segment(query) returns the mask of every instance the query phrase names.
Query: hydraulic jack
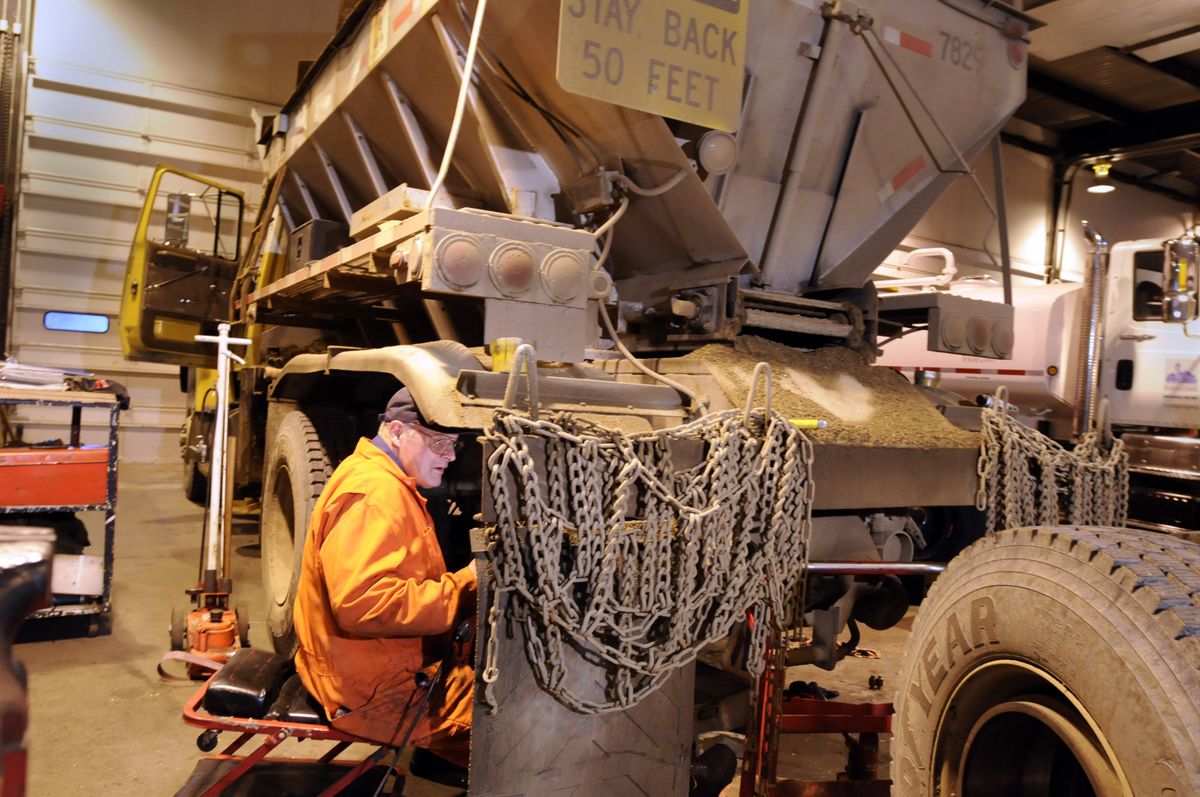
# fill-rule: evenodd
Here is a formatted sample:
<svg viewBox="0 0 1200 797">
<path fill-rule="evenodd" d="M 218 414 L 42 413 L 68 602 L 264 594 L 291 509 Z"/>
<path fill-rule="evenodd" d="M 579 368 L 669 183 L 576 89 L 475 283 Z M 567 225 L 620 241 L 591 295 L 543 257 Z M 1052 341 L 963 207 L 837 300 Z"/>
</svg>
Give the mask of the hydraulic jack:
<svg viewBox="0 0 1200 797">
<path fill-rule="evenodd" d="M 164 658 L 185 660 L 189 678 L 201 679 L 225 662 L 232 653 L 242 647 L 249 647 L 249 622 L 242 606 L 230 611 L 231 584 L 229 555 L 232 520 L 232 482 L 227 465 L 229 445 L 232 439 L 228 429 L 229 403 L 229 360 L 244 363 L 243 359 L 229 350 L 230 345 L 250 345 L 250 339 L 229 337 L 230 324 L 220 323 L 217 336 L 196 335 L 196 341 L 217 343 L 218 347 L 218 371 L 215 389 L 216 402 L 209 481 L 209 493 L 198 583 L 186 591 L 193 601 L 192 610 L 175 608 L 172 612 L 170 631 L 171 652 Z"/>
</svg>

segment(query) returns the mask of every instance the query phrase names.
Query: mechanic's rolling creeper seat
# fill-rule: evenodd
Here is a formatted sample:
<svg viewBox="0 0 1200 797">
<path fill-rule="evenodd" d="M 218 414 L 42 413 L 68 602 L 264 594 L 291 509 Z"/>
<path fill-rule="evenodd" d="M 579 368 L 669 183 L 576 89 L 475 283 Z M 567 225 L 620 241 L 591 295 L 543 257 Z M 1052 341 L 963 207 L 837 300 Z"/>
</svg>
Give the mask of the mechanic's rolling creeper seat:
<svg viewBox="0 0 1200 797">
<path fill-rule="evenodd" d="M 385 759 L 398 748 L 342 733 L 331 727 L 321 707 L 305 690 L 290 658 L 250 648 L 238 650 L 187 702 L 182 713 L 186 722 L 203 729 L 196 743 L 207 754 L 216 749 L 221 732 L 228 731 L 238 734 L 220 753 L 204 756 L 176 797 L 246 797 L 266 794 L 372 796 L 393 770 Z M 336 744 L 319 758 L 307 759 L 276 756 L 265 760 L 286 739 L 332 741 Z M 377 749 L 361 761 L 337 759 L 350 744 L 369 744 Z M 397 771 L 390 789 L 386 783 L 378 793 L 398 797 L 403 792 L 404 776 Z M 237 753 L 256 735 L 262 742 L 247 755 Z"/>
</svg>

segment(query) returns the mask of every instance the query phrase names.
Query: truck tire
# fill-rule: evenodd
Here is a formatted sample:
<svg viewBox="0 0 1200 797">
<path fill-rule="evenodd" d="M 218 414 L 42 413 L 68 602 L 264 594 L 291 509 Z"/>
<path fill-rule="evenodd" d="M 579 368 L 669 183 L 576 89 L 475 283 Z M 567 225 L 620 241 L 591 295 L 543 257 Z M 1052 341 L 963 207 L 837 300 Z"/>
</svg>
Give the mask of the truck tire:
<svg viewBox="0 0 1200 797">
<path fill-rule="evenodd" d="M 935 582 L 917 617 L 900 680 L 894 736 L 893 779 L 898 797 L 937 795 L 1039 797 L 1055 794 L 1176 796 L 1200 794 L 1200 545 L 1157 533 L 1091 527 L 1009 529 L 989 536 L 964 551 Z"/>
<path fill-rule="evenodd" d="M 203 506 L 207 504 L 208 490 L 208 481 L 206 476 L 201 472 L 198 464 L 193 460 L 185 459 L 183 463 L 183 481 L 185 496 L 189 502 Z"/>
<path fill-rule="evenodd" d="M 183 651 L 188 642 L 187 633 L 187 624 L 189 613 L 189 609 L 178 607 L 172 608 L 169 630 L 170 650 L 175 651 Z"/>
<path fill-rule="evenodd" d="M 284 655 L 294 655 L 296 643 L 292 620 L 293 609 L 308 523 L 317 500 L 335 466 L 354 449 L 354 427 L 350 419 L 342 413 L 331 410 L 314 411 L 310 414 L 297 410 L 286 415 L 279 426 L 266 459 L 261 526 L 261 562 L 264 588 L 267 598 L 267 627 L 275 650 Z"/>
<path fill-rule="evenodd" d="M 182 480 L 187 501 L 203 506 L 207 506 L 209 494 L 208 478 L 198 461 L 198 454 L 184 452 Z M 211 446 L 211 413 L 196 414 L 190 412 L 181 429 L 181 439 L 183 447 L 191 447 L 202 443 L 206 446 Z M 204 431 L 207 426 L 208 432 Z"/>
</svg>

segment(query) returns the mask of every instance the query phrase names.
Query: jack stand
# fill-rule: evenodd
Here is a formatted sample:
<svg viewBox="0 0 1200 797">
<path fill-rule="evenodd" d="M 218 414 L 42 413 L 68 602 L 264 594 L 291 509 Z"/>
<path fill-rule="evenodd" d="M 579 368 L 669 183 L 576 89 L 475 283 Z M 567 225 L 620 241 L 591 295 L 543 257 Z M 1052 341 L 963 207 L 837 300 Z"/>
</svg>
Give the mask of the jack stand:
<svg viewBox="0 0 1200 797">
<path fill-rule="evenodd" d="M 760 679 L 754 717 L 743 758 L 740 797 L 888 797 L 892 781 L 877 779 L 879 734 L 890 732 L 893 708 L 891 703 L 846 703 L 807 698 L 786 698 L 783 690 L 786 668 L 783 647 L 773 641 L 767 655 L 767 665 Z M 846 770 L 834 781 L 806 781 L 776 778 L 780 735 L 790 733 L 843 733 L 848 750 Z"/>
<path fill-rule="evenodd" d="M 241 606 L 230 612 L 232 584 L 229 574 L 229 548 L 232 519 L 232 478 L 227 466 L 229 444 L 237 439 L 228 432 L 229 402 L 229 360 L 244 364 L 244 359 L 229 350 L 230 345 L 250 346 L 250 339 L 229 337 L 230 324 L 219 323 L 217 336 L 196 335 L 196 341 L 217 343 L 218 347 L 218 373 L 216 383 L 216 416 L 214 420 L 208 501 L 201 571 L 198 584 L 185 592 L 191 597 L 194 607 L 191 611 L 176 609 L 172 612 L 170 631 L 171 650 L 186 652 L 217 665 L 223 664 L 238 648 L 249 647 L 247 616 Z M 187 664 L 188 676 L 194 679 L 207 677 L 210 668 L 192 659 Z"/>
</svg>

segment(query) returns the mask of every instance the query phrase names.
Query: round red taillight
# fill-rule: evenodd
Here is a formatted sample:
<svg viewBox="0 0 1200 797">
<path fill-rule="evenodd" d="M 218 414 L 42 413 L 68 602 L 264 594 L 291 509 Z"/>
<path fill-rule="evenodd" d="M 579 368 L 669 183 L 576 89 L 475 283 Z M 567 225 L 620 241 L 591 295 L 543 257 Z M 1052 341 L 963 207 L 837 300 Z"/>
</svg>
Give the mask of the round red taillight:
<svg viewBox="0 0 1200 797">
<path fill-rule="evenodd" d="M 476 241 L 465 236 L 455 236 L 445 239 L 438 248 L 436 260 L 439 272 L 444 281 L 454 288 L 464 289 L 473 286 L 482 276 L 484 257 Z"/>
<path fill-rule="evenodd" d="M 499 291 L 506 295 L 516 295 L 528 290 L 536 277 L 536 268 L 532 254 L 524 247 L 518 244 L 510 243 L 499 247 L 493 252 L 490 265 L 490 272 L 493 282 Z"/>
<path fill-rule="evenodd" d="M 570 302 L 579 296 L 588 286 L 588 269 L 579 256 L 571 252 L 559 251 L 550 254 L 542 264 L 542 283 L 547 293 L 557 302 Z"/>
</svg>

